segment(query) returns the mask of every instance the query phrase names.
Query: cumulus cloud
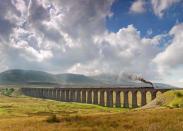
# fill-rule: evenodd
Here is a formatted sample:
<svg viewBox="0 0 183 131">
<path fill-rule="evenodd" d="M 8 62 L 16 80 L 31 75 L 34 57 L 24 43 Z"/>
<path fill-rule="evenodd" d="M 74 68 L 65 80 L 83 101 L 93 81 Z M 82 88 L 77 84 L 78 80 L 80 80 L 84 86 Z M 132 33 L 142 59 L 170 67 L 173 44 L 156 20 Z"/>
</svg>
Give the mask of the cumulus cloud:
<svg viewBox="0 0 183 131">
<path fill-rule="evenodd" d="M 182 44 L 183 38 L 183 25 L 182 23 L 177 25 L 176 25 L 170 30 L 169 35 L 172 35 L 173 37 L 173 39 L 169 46 L 162 52 L 157 55 L 154 59 L 153 61 L 157 63 L 159 66 L 159 70 L 161 73 L 168 72 L 167 70 L 181 66 L 183 66 L 183 60 L 182 58 L 183 54 L 182 49 L 183 51 L 183 42 Z"/>
<path fill-rule="evenodd" d="M 151 0 L 151 5 L 152 3 L 153 10 L 155 14 L 156 15 L 161 18 L 161 16 L 162 18 L 166 10 L 174 4 L 179 2 L 182 0 Z"/>
<path fill-rule="evenodd" d="M 160 18 L 162 18 L 165 12 L 172 6 L 177 3 L 181 2 L 181 0 L 152 0 L 148 1 L 142 0 L 135 0 L 132 4 L 129 9 L 130 12 L 135 13 L 143 13 L 147 11 L 148 10 L 147 8 L 151 7 L 154 14 Z"/>
<path fill-rule="evenodd" d="M 130 8 L 130 12 L 137 13 L 142 13 L 146 11 L 145 4 L 146 4 L 144 0 L 135 0 L 137 1 L 133 2 Z"/>
<path fill-rule="evenodd" d="M 106 73 L 113 74 L 123 74 L 123 72 L 130 72 L 142 75 L 152 80 L 157 79 L 161 70 L 168 68 L 172 68 L 177 66 L 181 66 L 182 62 L 181 55 L 182 45 L 180 41 L 182 41 L 182 24 L 176 26 L 167 34 L 173 37 L 172 43 L 168 47 L 164 47 L 163 50 L 159 47 L 165 34 L 158 35 L 151 38 L 141 37 L 139 30 L 132 25 L 128 25 L 127 27 L 123 27 L 116 33 L 108 31 L 105 26 L 106 18 L 110 16 L 111 14 L 110 8 L 114 1 L 112 0 L 77 0 L 52 0 L 10 0 L 4 1 L 2 0 L 0 6 L 0 71 L 13 68 L 30 69 L 42 70 L 57 73 L 65 72 L 76 73 L 80 73 L 90 75 L 94 75 Z M 177 52 L 176 56 L 172 52 Z"/>
<path fill-rule="evenodd" d="M 98 74 L 96 73 L 103 74 L 101 73 L 118 74 L 122 74 L 122 72 L 133 72 L 139 74 L 143 74 L 143 76 L 145 76 L 149 78 L 153 78 L 153 75 L 156 73 L 151 66 L 151 61 L 156 55 L 160 50 L 157 46 L 160 41 L 160 35 L 159 37 L 157 36 L 150 39 L 148 38 L 141 38 L 140 36 L 140 32 L 132 25 L 127 26 L 129 27 L 125 27 L 121 29 L 116 33 L 106 32 L 103 36 L 99 36 L 95 37 L 94 38 L 95 43 L 99 50 L 98 49 L 98 54 L 97 59 L 96 57 L 94 61 L 90 61 L 89 63 L 82 63 L 84 64 L 79 63 L 73 66 L 69 71 L 70 73 L 72 69 L 73 71 L 78 73 L 83 69 L 83 70 L 87 70 L 87 74 L 93 74 L 91 73 Z"/>
<path fill-rule="evenodd" d="M 81 63 L 85 63 L 93 60 L 97 57 L 98 47 L 96 47 L 93 41 L 92 37 L 96 35 L 101 34 L 105 31 L 105 18 L 110 15 L 110 8 L 114 0 L 109 0 L 93 1 L 89 0 L 83 1 L 81 0 L 77 1 L 73 0 L 71 1 L 61 0 L 57 1 L 57 0 L 52 1 L 46 0 L 10 0 L 8 1 L 1 1 L 0 10 L 2 10 L 0 19 L 1 43 L 4 46 L 0 48 L 0 51 L 4 53 L 6 59 L 4 63 L 7 68 L 25 68 L 40 69 L 40 67 L 44 68 L 49 71 L 54 72 L 64 72 L 75 64 L 80 62 Z M 8 14 L 12 14 L 11 16 Z"/>
<path fill-rule="evenodd" d="M 169 35 L 173 37 L 172 41 L 171 42 L 164 50 L 157 54 L 157 56 L 152 60 L 155 64 L 157 67 L 158 74 L 160 77 L 162 81 L 179 86 L 182 86 L 183 84 L 181 80 L 183 72 L 183 60 L 182 58 L 183 54 L 182 49 L 183 51 L 183 42 L 182 44 L 183 38 L 183 23 L 181 23 L 176 25 L 169 31 Z"/>
</svg>

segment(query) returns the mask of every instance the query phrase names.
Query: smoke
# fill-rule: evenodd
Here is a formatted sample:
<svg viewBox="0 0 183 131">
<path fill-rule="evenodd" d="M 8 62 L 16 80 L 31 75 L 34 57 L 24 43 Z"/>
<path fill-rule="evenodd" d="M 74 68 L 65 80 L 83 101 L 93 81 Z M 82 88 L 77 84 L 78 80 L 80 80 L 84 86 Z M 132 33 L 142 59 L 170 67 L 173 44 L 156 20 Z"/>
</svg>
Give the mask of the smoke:
<svg viewBox="0 0 183 131">
<path fill-rule="evenodd" d="M 134 74 L 130 73 L 123 73 L 123 77 L 124 77 L 130 80 L 136 81 L 137 80 L 142 82 L 145 83 L 149 84 L 153 87 L 154 87 L 153 83 L 144 79 L 141 75 Z"/>
</svg>

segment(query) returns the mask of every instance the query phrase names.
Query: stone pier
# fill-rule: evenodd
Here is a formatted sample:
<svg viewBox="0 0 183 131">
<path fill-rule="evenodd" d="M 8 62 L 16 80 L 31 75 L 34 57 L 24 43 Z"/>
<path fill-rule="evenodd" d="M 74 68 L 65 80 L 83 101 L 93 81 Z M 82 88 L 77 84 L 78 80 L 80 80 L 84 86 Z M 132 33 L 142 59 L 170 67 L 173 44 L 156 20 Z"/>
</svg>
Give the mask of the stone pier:
<svg viewBox="0 0 183 131">
<path fill-rule="evenodd" d="M 146 104 L 146 91 L 141 91 L 141 106 L 147 105 Z"/>
<path fill-rule="evenodd" d="M 138 107 L 137 100 L 137 93 L 138 92 L 134 91 L 132 93 L 132 107 L 134 108 Z"/>
<path fill-rule="evenodd" d="M 66 102 L 70 102 L 70 93 L 69 89 L 66 89 Z"/>
<path fill-rule="evenodd" d="M 116 91 L 116 107 L 121 107 L 121 102 L 120 97 L 121 99 L 120 92 L 121 91 Z"/>
<path fill-rule="evenodd" d="M 100 104 L 101 106 L 105 106 L 104 95 L 104 90 L 101 90 L 100 93 Z"/>
<path fill-rule="evenodd" d="M 78 88 L 77 93 L 76 101 L 80 103 L 81 101 L 82 103 L 81 98 L 81 90 L 79 89 Z"/>
<path fill-rule="evenodd" d="M 70 90 L 70 102 L 75 102 L 75 90 Z"/>
<path fill-rule="evenodd" d="M 90 104 L 92 104 L 92 90 L 88 89 L 87 99 L 87 103 Z"/>
<path fill-rule="evenodd" d="M 86 103 L 86 90 L 84 89 L 82 89 L 82 103 Z"/>
<path fill-rule="evenodd" d="M 124 91 L 124 100 L 123 107 L 125 108 L 129 108 L 128 96 L 128 92 L 130 91 Z"/>
<path fill-rule="evenodd" d="M 94 102 L 92 103 L 97 104 L 98 104 L 98 90 L 95 89 L 94 92 Z"/>
<path fill-rule="evenodd" d="M 109 107 L 113 107 L 113 91 L 112 90 L 108 90 L 107 93 L 107 106 Z"/>
</svg>

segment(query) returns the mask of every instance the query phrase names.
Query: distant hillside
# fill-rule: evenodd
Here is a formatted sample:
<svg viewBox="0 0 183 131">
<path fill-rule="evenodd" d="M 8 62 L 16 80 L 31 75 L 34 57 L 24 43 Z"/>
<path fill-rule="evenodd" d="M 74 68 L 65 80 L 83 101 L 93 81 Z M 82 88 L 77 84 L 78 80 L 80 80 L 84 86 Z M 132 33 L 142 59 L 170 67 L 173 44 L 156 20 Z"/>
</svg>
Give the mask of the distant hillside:
<svg viewBox="0 0 183 131">
<path fill-rule="evenodd" d="M 65 74 L 61 74 L 55 75 L 56 78 L 58 83 L 69 84 L 90 84 L 94 85 L 98 84 L 102 84 L 102 82 L 91 78 L 84 75 L 78 74 L 73 74 L 67 73 Z"/>
<path fill-rule="evenodd" d="M 93 76 L 91 76 L 91 78 L 101 81 L 106 84 L 114 85 L 118 85 L 121 86 L 119 85 L 131 87 L 137 86 L 135 87 L 151 87 L 151 85 L 146 83 L 144 83 L 137 81 L 131 80 L 127 78 L 122 76 L 120 77 L 116 75 L 102 74 L 101 75 Z M 168 88 L 177 88 L 177 87 L 170 85 L 162 83 L 153 83 L 154 87 L 158 89 L 158 88 L 162 88 L 160 89 L 165 88 L 163 89 Z"/>
<path fill-rule="evenodd" d="M 115 75 L 105 74 L 99 74 L 101 75 L 91 76 L 91 78 L 102 81 L 107 84 L 116 85 L 116 84 L 121 85 L 119 84 L 128 85 L 132 85 L 135 83 L 133 82 L 128 79 L 122 79 L 117 77 L 119 76 Z"/>
<path fill-rule="evenodd" d="M 17 70 L 10 70 L 0 73 L 0 83 L 7 84 L 12 84 L 17 83 L 22 84 L 20 83 L 35 82 L 56 82 L 56 81 L 53 75 L 50 74 L 45 72 L 40 71 L 26 70 L 21 70 L 15 69 Z"/>
<path fill-rule="evenodd" d="M 165 88 L 163 89 L 168 88 L 168 89 L 171 88 L 178 88 L 178 87 L 167 84 L 161 83 L 154 83 L 155 88 L 158 88 L 156 89 L 161 88 Z"/>
<path fill-rule="evenodd" d="M 17 84 L 32 83 L 30 84 L 36 83 L 40 84 L 41 83 L 45 83 L 49 84 L 50 83 L 67 84 L 100 84 L 103 82 L 98 81 L 86 76 L 77 74 L 59 74 L 55 75 L 48 73 L 40 71 L 29 70 L 25 70 L 13 69 L 15 70 L 10 70 L 0 73 L 0 84 Z"/>
<path fill-rule="evenodd" d="M 146 84 L 138 81 L 133 81 L 128 79 L 122 78 L 118 78 L 117 76 L 106 74 L 95 76 L 87 76 L 79 74 L 63 73 L 65 74 L 52 74 L 41 71 L 30 70 L 26 70 L 14 69 L 15 70 L 10 70 L 0 73 L 0 84 L 34 84 L 41 85 L 39 84 L 52 85 L 58 84 L 71 85 L 79 85 L 106 86 L 116 86 L 141 87 L 151 87 L 151 85 L 150 84 Z M 172 88 L 173 86 L 168 85 L 160 83 L 154 83 L 154 87 L 157 88 Z"/>
</svg>

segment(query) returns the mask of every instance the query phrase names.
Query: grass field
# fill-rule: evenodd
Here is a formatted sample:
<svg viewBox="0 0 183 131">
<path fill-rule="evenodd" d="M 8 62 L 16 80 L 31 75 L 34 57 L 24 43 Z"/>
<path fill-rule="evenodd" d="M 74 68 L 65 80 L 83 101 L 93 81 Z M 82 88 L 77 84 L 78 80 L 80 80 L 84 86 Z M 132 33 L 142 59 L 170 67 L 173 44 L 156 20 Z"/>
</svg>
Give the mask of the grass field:
<svg viewBox="0 0 183 131">
<path fill-rule="evenodd" d="M 39 99 L 29 97 L 21 96 L 8 97 L 6 96 L 0 96 L 0 131 L 59 131 L 68 130 L 75 131 L 73 130 L 109 131 L 113 130 L 116 131 L 132 131 L 179 131 L 183 130 L 183 110 L 182 106 L 176 106 L 183 104 L 183 96 L 182 98 L 183 91 L 171 91 L 164 94 L 156 100 L 153 105 L 150 103 L 152 107 L 158 103 L 159 100 L 164 101 L 160 104 L 164 107 L 153 108 L 147 109 L 136 109 L 110 108 L 94 105 L 75 103 L 68 103 L 49 100 Z M 56 120 L 53 120 L 56 114 Z"/>
</svg>

